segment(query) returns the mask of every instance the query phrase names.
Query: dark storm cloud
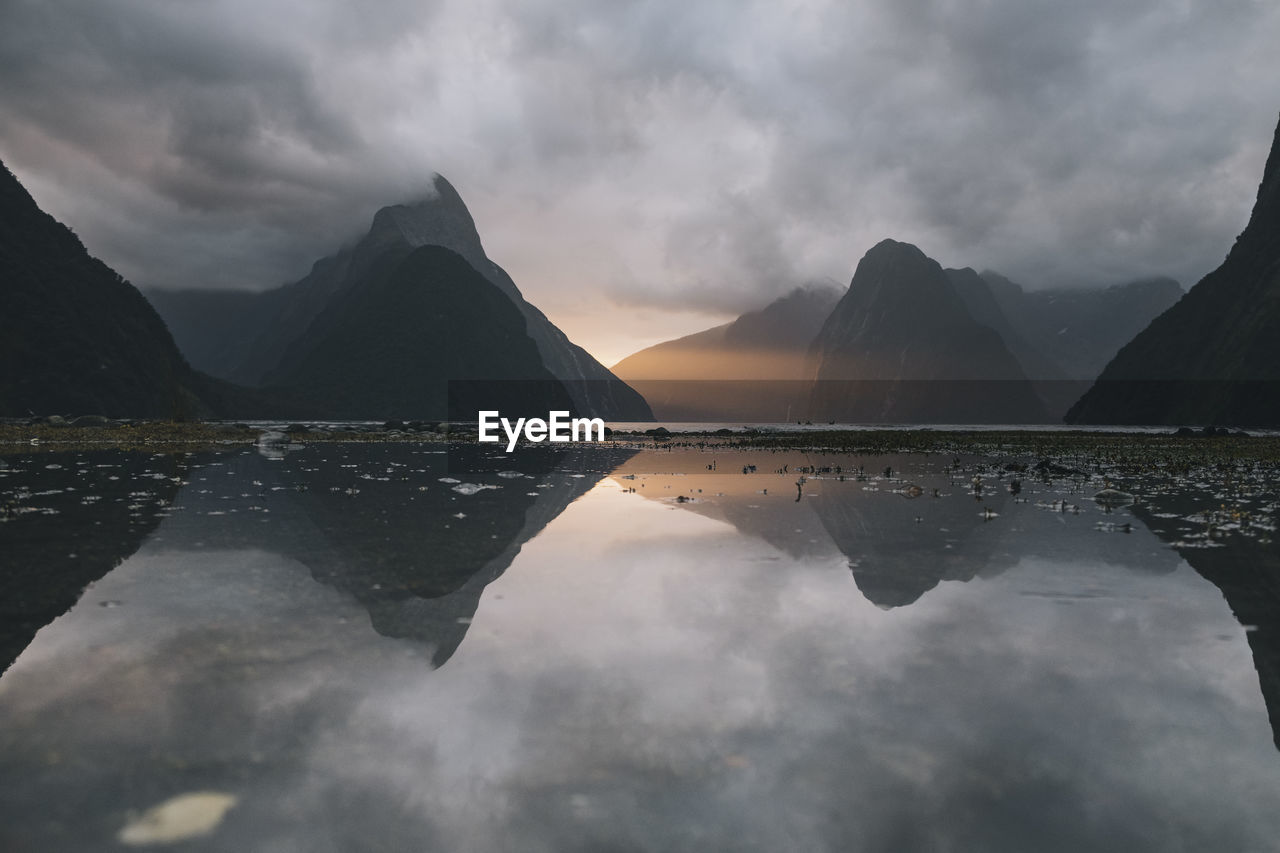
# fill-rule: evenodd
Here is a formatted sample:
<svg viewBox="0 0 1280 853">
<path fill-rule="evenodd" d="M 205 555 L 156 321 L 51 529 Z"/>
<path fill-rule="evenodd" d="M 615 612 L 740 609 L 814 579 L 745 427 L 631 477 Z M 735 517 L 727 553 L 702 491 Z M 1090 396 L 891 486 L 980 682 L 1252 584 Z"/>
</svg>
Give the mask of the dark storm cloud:
<svg viewBox="0 0 1280 853">
<path fill-rule="evenodd" d="M 376 208 L 423 192 L 434 169 L 448 176 L 468 200 L 492 255 L 553 318 L 588 287 L 605 313 L 641 306 L 737 313 L 812 277 L 847 281 L 860 255 L 885 235 L 915 242 L 945 264 L 995 268 L 1030 285 L 1095 284 L 1151 274 L 1171 274 L 1189 285 L 1219 262 L 1247 218 L 1278 111 L 1280 10 L 1268 3 L 1155 0 L 1061 4 L 1039 0 L 766 3 L 400 2 L 368 7 L 331 3 L 7 2 L 0 4 L 0 153 L 49 210 L 70 223 L 94 251 L 142 284 L 263 287 L 303 274 L 310 261 L 360 232 Z"/>
<path fill-rule="evenodd" d="M 210 4 L 74 3 L 50 4 L 7 2 L 0 45 L 4 116 L 3 154 L 21 178 L 56 194 L 48 205 L 80 232 L 92 250 L 119 264 L 139 282 L 172 286 L 273 285 L 352 232 L 350 208 L 374 210 L 384 198 L 404 193 L 384 175 L 360 168 L 371 152 L 355 114 L 333 97 L 319 73 L 326 57 L 340 63 L 363 43 L 369 52 L 399 37 L 392 27 L 369 29 L 363 19 L 396 20 L 394 5 L 382 7 L 378 16 L 326 14 L 307 19 L 305 8 L 268 14 Z M 312 36 L 327 46 L 313 54 Z"/>
</svg>

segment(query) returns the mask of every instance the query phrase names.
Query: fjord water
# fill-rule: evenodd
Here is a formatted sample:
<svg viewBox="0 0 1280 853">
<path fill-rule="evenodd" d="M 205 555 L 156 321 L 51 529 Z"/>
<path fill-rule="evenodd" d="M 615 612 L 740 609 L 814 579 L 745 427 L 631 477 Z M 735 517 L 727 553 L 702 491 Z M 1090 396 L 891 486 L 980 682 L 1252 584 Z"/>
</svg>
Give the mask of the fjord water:
<svg viewBox="0 0 1280 853">
<path fill-rule="evenodd" d="M 7 456 L 1 475 L 9 669 L 0 678 L 0 846 L 9 851 L 107 850 L 138 837 L 139 814 L 180 794 L 207 792 L 235 799 L 204 827 L 176 826 L 184 850 L 1267 850 L 1280 832 L 1280 755 L 1275 744 L 1277 661 L 1273 482 L 1233 490 L 1231 500 L 1253 502 L 1254 528 L 1205 537 L 1202 515 L 1223 501 L 1221 483 L 1138 484 L 1139 506 L 1105 506 L 1090 499 L 1102 485 L 1072 472 L 1015 477 L 993 460 L 934 455 L 860 457 L 718 450 L 524 449 L 510 455 L 464 446 L 355 444 L 165 456 L 103 452 Z"/>
</svg>

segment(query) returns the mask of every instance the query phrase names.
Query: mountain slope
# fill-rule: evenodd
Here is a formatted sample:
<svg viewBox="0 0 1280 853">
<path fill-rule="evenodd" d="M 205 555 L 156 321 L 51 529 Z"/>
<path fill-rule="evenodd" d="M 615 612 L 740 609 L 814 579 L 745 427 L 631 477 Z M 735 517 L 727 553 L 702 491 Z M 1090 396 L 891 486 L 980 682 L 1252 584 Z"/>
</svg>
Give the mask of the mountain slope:
<svg viewBox="0 0 1280 853">
<path fill-rule="evenodd" d="M 564 385 L 543 366 L 536 345 L 527 332 L 525 319 L 510 299 L 455 252 L 438 246 L 422 246 L 402 258 L 392 253 L 374 265 L 359 286 L 340 296 L 296 343 L 285 366 L 274 376 L 277 385 L 338 418 L 387 418 L 392 417 L 473 419 L 479 409 L 497 409 L 506 414 L 534 414 L 573 407 Z"/>
<path fill-rule="evenodd" d="M 1019 285 L 988 270 L 979 276 L 988 287 L 994 300 L 1017 334 L 1060 370 L 1065 379 L 1094 381 L 1118 350 L 1157 316 L 1178 301 L 1183 294 L 1180 283 L 1168 278 L 1142 279 L 1107 287 L 1026 291 Z M 1032 372 L 1032 378 L 1054 378 Z"/>
<path fill-rule="evenodd" d="M 997 332 L 975 320 L 939 264 L 911 245 L 886 239 L 867 252 L 858 265 L 850 285 L 813 342 L 811 356 L 817 365 L 815 386 L 809 400 L 810 418 L 859 422 L 1038 422 L 1047 416 L 1020 366 Z"/>
<path fill-rule="evenodd" d="M 974 320 L 995 330 L 1018 361 L 1028 378 L 1039 380 L 1061 380 L 1067 378 L 1066 371 L 1049 357 L 1040 346 L 1035 345 L 1013 324 L 987 281 L 971 268 L 945 270 L 951 284 L 968 309 Z M 1017 285 L 1019 295 L 1025 296 Z"/>
<path fill-rule="evenodd" d="M 792 409 L 798 411 L 809 344 L 840 297 L 836 289 L 821 284 L 797 288 L 758 311 L 748 312 L 729 323 L 646 348 L 615 364 L 612 371 L 641 392 L 660 419 L 696 421 L 787 420 Z"/>
<path fill-rule="evenodd" d="M 745 313 L 729 323 L 643 349 L 619 362 L 612 368 L 615 374 L 627 380 L 704 379 L 800 379 L 809 345 L 840 296 L 834 288 L 822 286 L 797 287 L 760 310 Z"/>
<path fill-rule="evenodd" d="M 1261 426 L 1280 425 L 1280 300 L 1280 129 L 1278 125 L 1250 220 L 1222 264 L 1124 346 L 1104 370 L 1096 383 L 1067 414 L 1067 421 L 1075 423 L 1226 423 Z"/>
<path fill-rule="evenodd" d="M 975 320 L 996 330 L 1030 379 L 1053 420 L 1060 419 L 1088 388 L 1115 352 L 1154 317 L 1174 303 L 1183 294 L 1180 285 L 1171 279 L 1147 279 L 1104 288 L 1026 291 L 1019 285 L 991 271 L 980 274 L 969 268 L 945 271 Z"/>
<path fill-rule="evenodd" d="M 213 376 L 229 378 L 254 342 L 261 336 L 272 319 L 282 308 L 288 292 L 284 287 L 264 292 L 213 290 L 182 290 L 147 288 L 143 293 L 164 321 L 185 358 L 193 368 Z"/>
<path fill-rule="evenodd" d="M 88 252 L 71 230 L 41 210 L 12 173 L 0 163 L 0 326 L 0 416 L 25 416 L 31 414 L 99 414 L 117 417 L 190 417 L 208 410 L 200 395 L 206 385 L 216 385 L 190 369 L 158 314 L 136 288 Z"/>
</svg>

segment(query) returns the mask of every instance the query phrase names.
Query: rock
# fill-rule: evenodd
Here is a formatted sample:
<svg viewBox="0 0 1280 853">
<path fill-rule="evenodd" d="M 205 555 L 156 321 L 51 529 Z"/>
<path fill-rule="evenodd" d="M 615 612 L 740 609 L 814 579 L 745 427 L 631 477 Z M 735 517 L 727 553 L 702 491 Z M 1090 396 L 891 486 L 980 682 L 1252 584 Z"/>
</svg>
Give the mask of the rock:
<svg viewBox="0 0 1280 853">
<path fill-rule="evenodd" d="M 1105 488 L 1094 495 L 1094 500 L 1099 504 L 1105 507 L 1115 507 L 1132 505 L 1136 501 L 1133 494 L 1110 488 Z"/>
<path fill-rule="evenodd" d="M 208 835 L 216 829 L 226 814 L 237 802 L 237 796 L 219 792 L 201 791 L 179 795 L 151 808 L 124 826 L 117 835 L 119 842 L 132 846 L 167 844 Z"/>
<path fill-rule="evenodd" d="M 306 433 L 311 431 L 310 427 L 304 424 L 298 423 L 292 423 L 285 428 L 284 432 L 288 434 L 293 434 Z"/>
<path fill-rule="evenodd" d="M 1040 460 L 1034 467 L 1034 471 L 1044 476 L 1057 477 L 1081 477 L 1085 476 L 1084 472 L 1076 469 L 1060 465 L 1046 458 Z"/>
<path fill-rule="evenodd" d="M 644 434 L 651 436 L 657 439 L 666 439 L 670 437 L 671 433 L 666 427 L 658 427 L 646 430 Z"/>
<path fill-rule="evenodd" d="M 278 431 L 266 431 L 259 435 L 256 444 L 259 446 L 266 446 L 286 443 L 287 437 L 285 433 Z"/>
<path fill-rule="evenodd" d="M 404 430 L 406 425 L 402 422 L 397 420 L 389 420 L 383 424 L 383 429 L 387 431 L 392 431 L 394 430 L 399 431 Z"/>
<path fill-rule="evenodd" d="M 486 484 L 460 483 L 452 487 L 452 491 L 456 492 L 465 496 L 473 495 L 485 490 L 499 489 L 500 487 L 496 485 Z"/>
<path fill-rule="evenodd" d="M 1174 435 L 1178 437 L 1193 437 L 1197 434 L 1192 428 L 1184 426 L 1179 428 L 1175 431 Z"/>
<path fill-rule="evenodd" d="M 113 421 L 101 415 L 83 415 L 72 420 L 69 425 L 78 428 L 100 428 L 114 425 Z"/>
</svg>

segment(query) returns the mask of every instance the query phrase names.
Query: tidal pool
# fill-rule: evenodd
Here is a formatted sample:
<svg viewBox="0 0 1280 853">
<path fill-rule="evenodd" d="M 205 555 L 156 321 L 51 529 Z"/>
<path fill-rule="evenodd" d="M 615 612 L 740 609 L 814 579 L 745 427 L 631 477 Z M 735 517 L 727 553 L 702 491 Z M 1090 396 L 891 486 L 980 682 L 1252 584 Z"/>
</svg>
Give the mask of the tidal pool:
<svg viewBox="0 0 1280 853">
<path fill-rule="evenodd" d="M 1245 467 L 1108 483 L 1099 472 L 995 457 L 833 455 L 722 450 L 524 449 L 510 455 L 470 446 L 339 444 L 169 456 L 103 452 L 8 455 L 0 469 L 4 676 L 0 676 L 0 848 L 10 852 L 131 849 L 318 851 L 558 851 L 635 850 L 886 851 L 1273 850 L 1280 835 L 1280 653 L 1280 556 L 1272 539 L 1277 485 L 1267 470 Z"/>
</svg>

